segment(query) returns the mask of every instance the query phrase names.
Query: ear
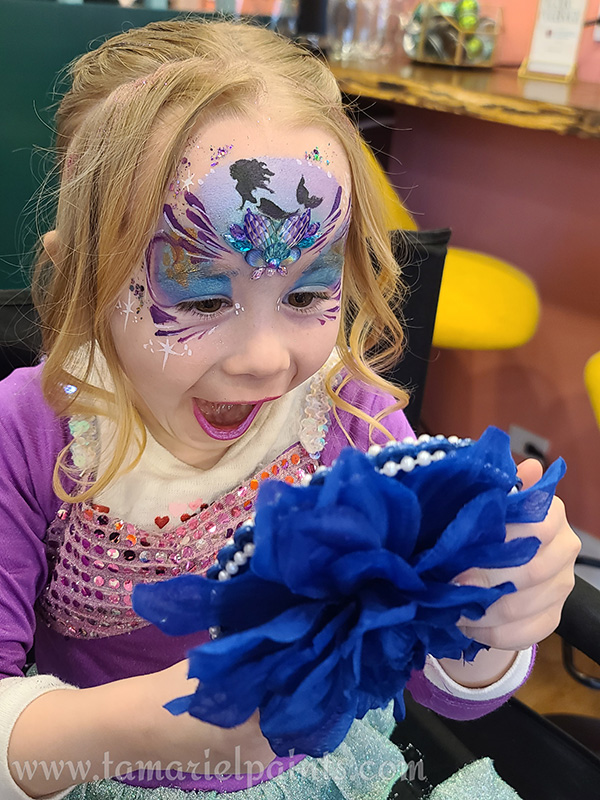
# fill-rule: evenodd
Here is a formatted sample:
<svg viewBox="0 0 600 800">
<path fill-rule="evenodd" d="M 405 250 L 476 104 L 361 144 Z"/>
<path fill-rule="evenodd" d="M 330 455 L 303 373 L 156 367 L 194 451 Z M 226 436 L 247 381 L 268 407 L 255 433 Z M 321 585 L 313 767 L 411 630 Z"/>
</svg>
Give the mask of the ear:
<svg viewBox="0 0 600 800">
<path fill-rule="evenodd" d="M 56 263 L 58 256 L 58 236 L 56 230 L 51 230 L 42 236 L 42 242 L 44 249 L 51 260 Z"/>
</svg>

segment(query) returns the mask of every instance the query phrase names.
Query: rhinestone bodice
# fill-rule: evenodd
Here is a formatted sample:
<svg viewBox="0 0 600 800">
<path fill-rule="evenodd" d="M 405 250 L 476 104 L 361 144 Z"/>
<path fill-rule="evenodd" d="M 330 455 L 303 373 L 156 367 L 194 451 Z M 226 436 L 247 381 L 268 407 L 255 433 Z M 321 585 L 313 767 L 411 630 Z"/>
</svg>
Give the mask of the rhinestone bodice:
<svg viewBox="0 0 600 800">
<path fill-rule="evenodd" d="M 91 503 L 63 504 L 49 528 L 47 537 L 48 581 L 38 603 L 38 613 L 51 629 L 72 638 L 102 638 L 132 631 L 149 624 L 134 612 L 131 600 L 133 589 L 138 583 L 150 583 L 189 573 L 203 574 L 214 562 L 217 554 L 236 530 L 252 513 L 259 488 L 264 481 L 273 478 L 297 485 L 306 474 L 314 473 L 318 462 L 298 443 L 288 449 L 274 462 L 259 471 L 242 485 L 228 492 L 211 504 L 201 506 L 193 515 L 184 514 L 176 526 L 161 527 L 168 517 L 157 517 L 155 531 L 143 530 L 125 520 L 112 516 L 108 507 Z"/>
</svg>

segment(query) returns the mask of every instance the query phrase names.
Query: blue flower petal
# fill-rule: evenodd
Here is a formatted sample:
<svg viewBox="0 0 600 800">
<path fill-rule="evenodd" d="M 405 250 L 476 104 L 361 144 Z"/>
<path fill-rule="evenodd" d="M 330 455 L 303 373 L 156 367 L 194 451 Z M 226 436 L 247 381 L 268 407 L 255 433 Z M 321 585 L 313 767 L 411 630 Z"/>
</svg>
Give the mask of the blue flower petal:
<svg viewBox="0 0 600 800">
<path fill-rule="evenodd" d="M 253 536 L 256 550 L 246 570 L 224 582 L 188 576 L 152 586 L 139 586 L 134 593 L 134 608 L 169 633 L 186 633 L 211 625 L 221 626 L 222 637 L 190 652 L 190 676 L 200 679 L 195 694 L 172 701 L 167 707 L 176 714 L 185 711 L 224 728 L 240 724 L 259 708 L 262 729 L 277 754 L 286 755 L 290 749 L 318 756 L 337 747 L 355 718 L 394 699 L 396 715 L 403 715 L 403 689 L 413 670 L 422 669 L 426 656 L 472 659 L 485 646 L 465 636 L 457 627 L 459 618 L 478 619 L 502 596 L 516 589 L 510 582 L 491 587 L 454 585 L 451 579 L 469 567 L 500 568 L 523 564 L 535 554 L 540 542 L 533 536 L 505 541 L 505 523 L 538 521 L 544 518 L 565 465 L 559 460 L 533 488 L 509 495 L 517 478 L 507 436 L 489 428 L 477 443 L 454 448 L 445 442 L 446 457 L 392 478 L 378 472 L 387 459 L 400 459 L 404 447 L 396 443 L 373 459 L 350 449 L 341 454 L 335 466 L 303 489 L 269 480 L 260 490 Z M 249 529 L 234 538 L 236 548 L 250 541 Z M 221 563 L 233 555 L 233 547 L 220 554 Z M 413 454 L 419 445 L 405 445 Z"/>
<path fill-rule="evenodd" d="M 273 617 L 273 608 L 277 608 L 280 612 L 295 604 L 297 600 L 286 587 L 258 579 L 250 572 L 246 572 L 233 582 L 212 581 L 196 575 L 187 575 L 174 579 L 153 584 L 140 584 L 135 587 L 132 596 L 132 604 L 136 613 L 154 624 L 163 632 L 170 635 L 184 635 L 205 630 L 213 626 L 219 626 L 234 631 L 256 626 Z M 247 596 L 253 596 L 253 603 L 248 605 Z"/>
<path fill-rule="evenodd" d="M 294 694 L 287 696 L 273 695 L 261 710 L 261 729 L 277 755 L 288 756 L 291 750 L 316 757 L 332 752 L 345 737 L 356 715 L 357 699 L 345 691 L 347 680 L 348 664 L 339 669 L 339 656 L 334 652 L 325 660 L 319 663 L 297 688 Z"/>
<path fill-rule="evenodd" d="M 554 495 L 558 483 L 566 473 L 566 463 L 560 458 L 551 464 L 539 481 L 528 489 L 513 494 L 508 497 L 506 519 L 507 523 L 539 522 L 545 518 Z"/>
<path fill-rule="evenodd" d="M 347 596 L 362 589 L 368 589 L 372 583 L 376 581 L 380 582 L 379 591 L 383 593 L 393 592 L 394 600 L 397 596 L 395 589 L 401 589 L 407 592 L 417 592 L 425 589 L 426 585 L 414 568 L 394 553 L 382 550 L 371 553 L 367 559 L 364 553 L 353 553 L 342 556 L 335 564 L 335 568 L 329 576 L 330 589 L 337 589 L 342 596 Z"/>
<path fill-rule="evenodd" d="M 415 566 L 419 574 L 431 573 L 432 578 L 436 580 L 450 580 L 469 566 L 479 566 L 469 560 L 465 553 L 466 546 L 478 542 L 490 543 L 502 542 L 505 536 L 504 511 L 507 495 L 498 489 L 484 492 L 466 503 L 458 512 L 456 516 L 448 525 L 431 548 L 421 553 L 416 559 Z"/>
</svg>

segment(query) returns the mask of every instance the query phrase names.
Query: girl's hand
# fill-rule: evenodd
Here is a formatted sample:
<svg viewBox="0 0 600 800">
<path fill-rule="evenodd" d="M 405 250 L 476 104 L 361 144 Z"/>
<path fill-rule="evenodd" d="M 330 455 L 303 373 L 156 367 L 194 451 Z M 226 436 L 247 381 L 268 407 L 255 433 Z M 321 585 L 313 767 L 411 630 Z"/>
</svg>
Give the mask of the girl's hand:
<svg viewBox="0 0 600 800">
<path fill-rule="evenodd" d="M 207 724 L 186 714 L 174 716 L 161 706 L 175 698 L 192 693 L 196 687 L 196 680 L 187 680 L 187 661 L 182 661 L 169 668 L 152 674 L 123 679 L 91 688 L 48 691 L 30 703 L 19 716 L 10 737 L 8 763 L 14 781 L 29 797 L 40 798 L 72 787 L 78 776 L 86 780 L 126 775 L 130 772 L 160 770 L 165 774 L 191 773 L 195 776 L 218 774 L 238 774 L 242 776 L 263 771 L 275 756 L 259 728 L 258 712 L 241 726 L 228 730 Z M 64 764 L 66 769 L 54 770 L 36 769 L 39 764 Z M 85 768 L 85 774 L 67 769 L 67 765 Z M 34 765 L 33 771 L 22 768 L 24 764 Z"/>
<path fill-rule="evenodd" d="M 240 770 L 242 775 L 264 771 L 275 756 L 260 729 L 258 711 L 245 723 L 235 728 L 227 729 L 211 725 L 191 716 L 187 713 L 175 716 L 162 707 L 168 702 L 178 697 L 191 694 L 196 690 L 197 680 L 187 678 L 188 662 L 184 660 L 164 670 L 152 674 L 129 679 L 120 682 L 128 697 L 125 702 L 137 717 L 129 720 L 129 726 L 133 722 L 138 732 L 136 748 L 140 761 L 160 761 L 164 770 L 171 761 L 182 765 L 182 770 L 199 774 L 230 774 Z"/>
<path fill-rule="evenodd" d="M 541 545 L 533 559 L 522 567 L 502 569 L 470 569 L 460 574 L 455 580 L 463 585 L 492 586 L 511 580 L 518 591 L 504 596 L 493 604 L 482 618 L 475 621 L 462 618 L 459 622 L 460 629 L 468 636 L 482 643 L 501 650 L 522 650 L 550 635 L 559 624 L 563 605 L 574 585 L 574 564 L 582 544 L 567 522 L 564 505 L 560 499 L 555 497 L 544 521 L 537 523 L 507 525 L 507 540 L 519 537 L 535 536 L 541 540 Z M 519 465 L 518 474 L 525 488 L 529 488 L 541 477 L 542 469 L 538 461 L 530 459 Z"/>
</svg>

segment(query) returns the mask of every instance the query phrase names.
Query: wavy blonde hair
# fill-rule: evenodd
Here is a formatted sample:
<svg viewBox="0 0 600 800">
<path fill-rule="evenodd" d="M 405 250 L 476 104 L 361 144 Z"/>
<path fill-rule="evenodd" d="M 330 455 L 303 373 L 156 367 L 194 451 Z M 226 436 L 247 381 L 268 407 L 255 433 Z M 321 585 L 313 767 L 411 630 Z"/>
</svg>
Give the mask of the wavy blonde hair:
<svg viewBox="0 0 600 800">
<path fill-rule="evenodd" d="M 104 413 L 118 423 L 113 455 L 103 472 L 80 486 L 77 494 L 68 494 L 62 484 L 64 474 L 77 478 L 66 447 L 59 456 L 54 475 L 54 490 L 63 499 L 75 502 L 90 498 L 108 485 L 123 468 L 133 468 L 145 447 L 145 428 L 135 408 L 111 338 L 109 322 L 116 298 L 130 277 L 132 265 L 139 263 L 154 229 L 170 181 L 190 133 L 199 122 L 208 123 L 224 116 L 245 116 L 259 99 L 276 98 L 278 115 L 287 125 L 318 127 L 332 135 L 344 148 L 352 176 L 352 210 L 344 270 L 342 313 L 338 345 L 341 361 L 325 377 L 335 416 L 343 408 L 391 437 L 379 419 L 406 404 L 407 394 L 377 374 L 401 356 L 404 335 L 396 311 L 404 291 L 384 223 L 385 214 L 360 135 L 347 116 L 336 81 L 328 68 L 310 53 L 270 31 L 243 23 L 181 19 L 159 22 L 115 36 L 74 62 L 69 69 L 72 85 L 58 108 L 56 145 L 61 178 L 56 218 L 56 239 L 49 253 L 41 249 L 34 277 L 34 297 L 42 322 L 46 359 L 42 379 L 44 395 L 59 415 Z M 342 399 L 340 389 L 354 377 L 393 395 L 397 402 L 374 419 Z M 90 380 L 98 347 L 107 362 L 111 390 Z M 151 178 L 141 168 L 150 151 L 153 161 Z M 334 390 L 332 380 L 343 366 L 346 377 Z M 74 384 L 79 391 L 67 396 L 64 391 L 65 384 Z M 138 457 L 124 465 L 133 444 Z"/>
</svg>

